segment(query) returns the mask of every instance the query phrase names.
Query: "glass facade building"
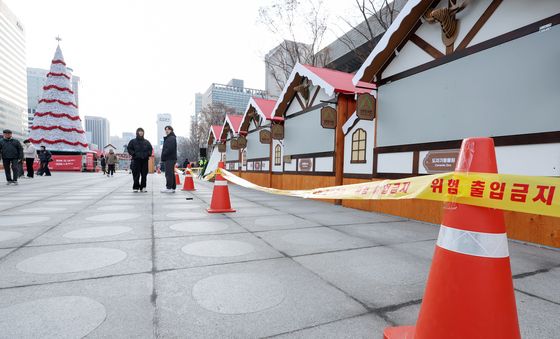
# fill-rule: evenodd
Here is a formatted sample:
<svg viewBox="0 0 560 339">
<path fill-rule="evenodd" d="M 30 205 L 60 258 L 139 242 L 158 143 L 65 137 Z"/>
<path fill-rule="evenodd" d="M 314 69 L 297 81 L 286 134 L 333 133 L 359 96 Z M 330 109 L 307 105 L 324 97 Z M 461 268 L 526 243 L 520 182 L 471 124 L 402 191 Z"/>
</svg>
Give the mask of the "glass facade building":
<svg viewBox="0 0 560 339">
<path fill-rule="evenodd" d="M 14 137 L 21 140 L 27 137 L 28 125 L 26 111 L 26 102 L 27 96 L 25 32 L 22 24 L 2 1 L 0 0 L 0 131 L 4 129 L 11 129 Z"/>
<path fill-rule="evenodd" d="M 202 96 L 202 105 L 201 109 L 211 104 L 221 103 L 227 106 L 235 109 L 236 113 L 243 114 L 251 97 L 267 98 L 266 91 L 262 90 L 247 88 L 244 87 L 244 80 L 233 79 L 227 84 L 221 84 L 213 83 Z M 197 99 L 197 95 L 195 95 L 195 99 Z"/>
<path fill-rule="evenodd" d="M 109 121 L 105 118 L 101 117 L 89 116 L 85 116 L 85 127 L 86 135 L 89 138 L 88 143 L 97 145 L 98 149 L 102 149 L 109 144 L 110 138 L 110 128 Z"/>
</svg>

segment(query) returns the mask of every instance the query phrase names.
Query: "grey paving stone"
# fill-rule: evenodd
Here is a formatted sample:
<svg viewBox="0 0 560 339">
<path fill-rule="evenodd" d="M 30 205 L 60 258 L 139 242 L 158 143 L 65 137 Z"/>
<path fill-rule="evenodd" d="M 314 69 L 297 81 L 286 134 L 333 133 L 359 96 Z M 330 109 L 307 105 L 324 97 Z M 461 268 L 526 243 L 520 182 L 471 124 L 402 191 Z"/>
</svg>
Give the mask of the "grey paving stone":
<svg viewBox="0 0 560 339">
<path fill-rule="evenodd" d="M 51 284 L 14 289 L 0 290 L 0 314 L 5 310 L 11 310 L 12 319 L 5 316 L 0 319 L 0 337 L 22 337 L 23 333 L 34 334 L 33 338 L 42 338 L 69 337 L 73 334 L 79 337 L 87 335 L 88 338 L 148 338 L 153 336 L 153 329 L 152 322 L 154 310 L 150 302 L 150 296 L 152 292 L 152 276 L 145 274 Z M 33 306 L 35 301 L 42 301 L 42 308 Z M 14 314 L 14 309 L 8 309 L 17 305 L 18 314 Z M 81 305 L 89 308 L 80 310 Z M 59 302 L 52 302 L 53 298 Z"/>
<path fill-rule="evenodd" d="M 287 230 L 261 232 L 257 235 L 262 238 L 280 251 L 289 255 L 293 256 L 325 252 L 329 251 L 344 250 L 376 245 L 370 241 L 351 236 L 326 227 L 318 227 L 318 228 Z"/>
<path fill-rule="evenodd" d="M 292 215 L 282 214 L 277 214 L 279 215 L 244 217 L 239 217 L 236 215 L 227 215 L 232 219 L 243 227 L 253 232 L 260 231 L 287 229 L 292 229 L 312 227 L 317 227 L 321 224 Z"/>
<path fill-rule="evenodd" d="M 198 268 L 157 273 L 156 284 L 158 288 L 158 312 L 160 328 L 159 334 L 163 337 L 213 338 L 236 338 L 263 337 L 290 331 L 364 313 L 365 308 L 300 266 L 287 259 L 273 260 Z M 237 280 L 243 281 L 243 277 L 255 277 L 255 284 L 225 286 L 213 283 L 217 278 L 225 282 L 229 279 L 233 282 Z M 214 288 L 214 299 L 204 300 L 202 306 L 192 294 L 200 295 L 201 291 L 212 292 Z M 236 310 L 236 314 L 217 313 L 206 308 L 212 308 L 214 302 L 228 310 Z M 257 283 L 267 278 L 273 282 L 274 288 L 267 289 Z M 260 296 L 274 296 L 275 304 L 269 305 Z M 278 304 L 278 296 L 282 297 Z"/>
<path fill-rule="evenodd" d="M 385 320 L 373 314 L 367 314 L 359 316 L 353 317 L 316 326 L 276 336 L 273 337 L 286 339 L 291 338 L 295 339 L 314 338 L 318 339 L 329 338 L 346 339 L 365 338 L 382 338 L 382 335 L 384 328 L 389 326 Z"/>
<path fill-rule="evenodd" d="M 28 246 L 73 244 L 82 243 L 103 242 L 127 240 L 151 239 L 151 226 L 149 222 L 140 223 L 130 222 L 89 223 L 82 223 L 73 221 L 62 224 L 54 228 L 32 241 Z"/>
<path fill-rule="evenodd" d="M 369 306 L 375 308 L 393 305 L 421 298 L 423 294 L 425 283 L 430 265 L 429 261 L 386 247 L 369 248 L 297 257 L 294 259 L 303 265 L 318 274 L 323 278 Z"/>
<path fill-rule="evenodd" d="M 16 226 L 12 227 L 0 227 L 0 248 L 9 248 L 18 247 L 35 238 L 50 228 L 50 226 L 35 226 L 19 227 Z"/>
<path fill-rule="evenodd" d="M 225 218 L 207 220 L 203 219 L 193 220 L 171 221 L 160 221 L 154 222 L 155 238 L 185 236 L 202 235 L 219 234 L 242 233 L 246 233 L 247 231 L 232 220 Z"/>
<path fill-rule="evenodd" d="M 156 265 L 158 270 L 203 266 L 262 259 L 266 259 L 282 257 L 282 255 L 263 241 L 250 234 L 244 233 L 240 234 L 231 234 L 204 236 L 163 238 L 156 240 Z"/>
<path fill-rule="evenodd" d="M 389 222 L 384 221 L 390 221 L 392 217 L 384 215 L 371 213 L 373 218 L 377 218 L 375 223 L 357 225 L 337 226 L 333 227 L 345 233 L 368 239 L 378 244 L 389 244 L 432 239 L 437 239 L 439 228 L 434 225 L 409 221 Z"/>
<path fill-rule="evenodd" d="M 88 244 L 74 244 L 53 246 L 31 247 L 22 248 L 12 253 L 0 262 L 0 270 L 2 278 L 0 280 L 0 288 L 53 282 L 123 274 L 151 271 L 151 242 L 144 240 L 131 241 L 111 242 Z M 80 252 L 72 257 L 81 259 L 75 264 L 66 255 L 67 262 L 58 262 L 37 257 L 46 254 L 50 256 L 64 251 L 80 249 L 103 249 L 118 250 L 119 252 L 102 253 L 102 255 L 124 254 L 124 258 L 119 257 L 113 259 L 124 259 L 113 263 L 112 257 L 103 257 L 104 261 L 112 264 L 94 269 L 88 271 L 87 267 L 99 267 L 101 258 L 90 257 L 84 258 L 79 258 Z M 49 268 L 64 264 L 69 264 L 73 267 L 84 265 L 83 270 L 66 273 L 50 273 L 40 274 L 23 271 L 16 266 L 24 261 L 33 258 L 33 264 L 38 265 L 42 262 Z M 27 261 L 25 267 L 29 267 L 29 261 Z"/>
<path fill-rule="evenodd" d="M 318 213 L 306 214 L 308 213 L 297 214 L 298 216 L 307 220 L 314 221 L 324 225 L 337 225 L 358 224 L 362 224 L 370 222 L 369 216 L 358 215 L 354 212 L 349 211 L 345 210 L 346 211 L 334 212 L 333 211 L 322 213 Z"/>
<path fill-rule="evenodd" d="M 515 288 L 546 299 L 554 302 L 560 305 L 560 268 L 556 268 L 546 272 L 537 274 L 514 280 L 514 284 Z"/>
<path fill-rule="evenodd" d="M 537 271 L 543 269 L 548 269 L 560 266 L 560 250 L 555 250 L 543 248 L 536 246 L 518 243 L 510 240 L 509 245 L 510 260 L 512 268 L 512 272 L 514 275 Z"/>
</svg>

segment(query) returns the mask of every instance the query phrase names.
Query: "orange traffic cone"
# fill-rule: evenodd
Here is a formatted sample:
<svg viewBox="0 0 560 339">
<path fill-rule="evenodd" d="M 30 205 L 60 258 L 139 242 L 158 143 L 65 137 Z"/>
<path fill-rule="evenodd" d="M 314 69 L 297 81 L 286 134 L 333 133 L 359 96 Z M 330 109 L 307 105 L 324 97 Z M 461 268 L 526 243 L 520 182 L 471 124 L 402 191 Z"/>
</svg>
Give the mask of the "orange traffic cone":
<svg viewBox="0 0 560 339">
<path fill-rule="evenodd" d="M 187 165 L 187 169 L 185 172 L 185 176 L 184 185 L 182 189 L 184 191 L 192 191 L 196 190 L 194 186 L 194 183 L 192 175 L 190 171 L 189 170 L 191 169 L 191 165 L 189 164 Z"/>
<path fill-rule="evenodd" d="M 175 171 L 175 177 L 176 185 L 180 185 L 181 184 L 179 175 L 177 171 Z"/>
<path fill-rule="evenodd" d="M 222 213 L 235 212 L 235 210 L 231 208 L 229 193 L 229 190 L 227 185 L 227 181 L 223 178 L 221 174 L 216 174 L 215 178 L 214 185 L 213 193 L 210 206 L 211 207 L 206 210 L 210 213 Z M 224 168 L 224 164 L 221 160 L 218 165 L 219 168 Z"/>
<path fill-rule="evenodd" d="M 422 304 L 416 326 L 385 328 L 384 339 L 395 338 L 506 338 L 511 339 L 520 338 L 520 334 L 510 264 L 503 212 L 499 210 L 455 203 L 447 203 L 444 207 L 444 213 Z M 463 141 L 456 168 L 456 172 L 470 172 L 497 173 L 497 167 L 493 140 L 489 138 L 470 138 Z"/>
</svg>

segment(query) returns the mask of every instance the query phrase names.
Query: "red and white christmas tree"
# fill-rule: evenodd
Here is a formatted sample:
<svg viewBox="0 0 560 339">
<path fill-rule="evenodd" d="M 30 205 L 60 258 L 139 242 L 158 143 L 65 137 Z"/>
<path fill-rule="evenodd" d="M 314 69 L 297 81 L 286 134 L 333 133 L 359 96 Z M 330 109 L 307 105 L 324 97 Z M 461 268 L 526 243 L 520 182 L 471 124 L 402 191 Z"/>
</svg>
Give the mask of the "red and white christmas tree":
<svg viewBox="0 0 560 339">
<path fill-rule="evenodd" d="M 58 45 L 48 74 L 41 98 L 38 104 L 31 129 L 29 139 L 34 145 L 44 146 L 49 150 L 59 151 L 82 152 L 86 151 L 88 146 L 76 103 L 74 93 L 71 87 L 71 77 L 68 72 L 60 47 Z"/>
</svg>

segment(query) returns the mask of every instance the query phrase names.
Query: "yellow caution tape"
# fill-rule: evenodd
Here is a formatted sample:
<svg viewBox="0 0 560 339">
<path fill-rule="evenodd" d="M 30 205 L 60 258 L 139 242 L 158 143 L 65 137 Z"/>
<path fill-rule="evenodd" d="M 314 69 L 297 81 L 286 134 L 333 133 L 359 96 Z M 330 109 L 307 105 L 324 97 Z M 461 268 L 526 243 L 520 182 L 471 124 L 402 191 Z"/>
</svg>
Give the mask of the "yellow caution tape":
<svg viewBox="0 0 560 339">
<path fill-rule="evenodd" d="M 504 210 L 560 217 L 560 179 L 548 177 L 482 173 L 467 173 L 453 172 L 394 180 L 384 180 L 355 184 L 320 188 L 305 190 L 283 190 L 259 186 L 239 177 L 224 169 L 219 169 L 209 175 L 221 174 L 226 180 L 244 187 L 270 193 L 304 198 L 323 199 L 379 200 L 420 199 L 458 203 Z"/>
</svg>

